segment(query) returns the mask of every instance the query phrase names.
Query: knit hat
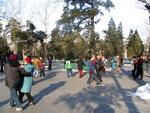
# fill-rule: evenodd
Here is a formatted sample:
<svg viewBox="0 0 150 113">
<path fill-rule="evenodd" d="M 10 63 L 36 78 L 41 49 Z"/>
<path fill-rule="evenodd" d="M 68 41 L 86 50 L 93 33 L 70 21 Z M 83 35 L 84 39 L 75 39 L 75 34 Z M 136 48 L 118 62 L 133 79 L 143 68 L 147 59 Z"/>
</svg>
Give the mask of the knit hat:
<svg viewBox="0 0 150 113">
<path fill-rule="evenodd" d="M 12 54 L 9 56 L 9 60 L 12 61 L 16 61 L 17 59 L 17 55 L 16 54 Z"/>
<path fill-rule="evenodd" d="M 31 63 L 31 58 L 30 57 L 26 57 L 25 60 L 26 63 Z"/>
</svg>

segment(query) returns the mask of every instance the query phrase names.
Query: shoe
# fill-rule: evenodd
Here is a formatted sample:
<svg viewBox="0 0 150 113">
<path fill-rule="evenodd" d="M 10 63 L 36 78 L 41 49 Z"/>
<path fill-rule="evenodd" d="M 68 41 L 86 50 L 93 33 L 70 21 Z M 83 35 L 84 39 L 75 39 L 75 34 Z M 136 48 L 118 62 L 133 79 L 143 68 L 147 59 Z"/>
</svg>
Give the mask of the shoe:
<svg viewBox="0 0 150 113">
<path fill-rule="evenodd" d="M 100 82 L 103 82 L 103 80 L 100 80 Z"/>
<path fill-rule="evenodd" d="M 17 107 L 16 110 L 17 111 L 21 111 L 24 110 L 20 107 Z"/>
<path fill-rule="evenodd" d="M 9 105 L 9 108 L 12 108 L 16 106 L 16 104 L 12 104 L 14 105 Z"/>
<path fill-rule="evenodd" d="M 34 102 L 30 102 L 29 101 L 28 106 L 36 104 Z"/>
<path fill-rule="evenodd" d="M 9 108 L 13 108 L 13 106 L 9 106 Z"/>
<path fill-rule="evenodd" d="M 90 82 L 87 82 L 87 84 L 90 84 Z"/>
</svg>

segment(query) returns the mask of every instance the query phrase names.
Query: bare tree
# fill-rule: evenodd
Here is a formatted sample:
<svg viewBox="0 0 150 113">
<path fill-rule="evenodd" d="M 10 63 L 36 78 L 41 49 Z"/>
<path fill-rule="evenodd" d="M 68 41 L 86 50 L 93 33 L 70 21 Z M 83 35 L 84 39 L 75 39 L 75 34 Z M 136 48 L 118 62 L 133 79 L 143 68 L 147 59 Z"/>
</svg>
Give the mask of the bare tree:
<svg viewBox="0 0 150 113">
<path fill-rule="evenodd" d="M 6 8 L 6 10 L 5 10 L 7 14 L 8 16 L 9 14 L 9 18 L 14 18 L 18 20 L 18 21 L 22 23 L 23 19 L 22 20 L 23 15 L 22 17 L 23 11 L 27 5 L 27 4 L 28 3 L 23 0 L 8 0 L 8 1 L 5 6 Z"/>
<path fill-rule="evenodd" d="M 149 13 L 150 14 L 150 0 L 137 0 L 143 3 L 146 9 Z M 150 37 L 148 37 L 147 41 L 149 48 L 148 53 L 150 56 Z M 149 17 L 149 24 L 150 22 L 150 16 Z"/>
<path fill-rule="evenodd" d="M 61 2 L 65 2 L 62 0 L 45 0 L 44 3 L 43 7 L 41 7 L 41 8 L 38 12 L 40 19 L 44 27 L 44 29 L 45 33 L 50 34 L 48 32 L 49 26 L 49 22 L 52 18 L 51 15 L 56 9 Z M 51 11 L 50 9 L 51 7 Z"/>
</svg>

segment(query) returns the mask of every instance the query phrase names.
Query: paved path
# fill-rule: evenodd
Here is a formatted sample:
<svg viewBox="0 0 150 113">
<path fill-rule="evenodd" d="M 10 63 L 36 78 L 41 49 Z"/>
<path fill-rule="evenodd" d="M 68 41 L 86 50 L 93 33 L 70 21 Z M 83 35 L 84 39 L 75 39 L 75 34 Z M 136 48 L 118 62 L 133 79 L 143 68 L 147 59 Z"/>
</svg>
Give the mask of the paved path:
<svg viewBox="0 0 150 113">
<path fill-rule="evenodd" d="M 141 100 L 140 98 L 132 96 L 131 95 L 132 92 L 135 92 L 137 87 L 143 85 L 150 80 L 149 76 L 145 76 L 143 81 L 139 81 L 141 80 L 135 81 L 133 80 L 126 75 L 129 73 L 128 70 L 123 70 L 122 73 L 118 74 L 117 73 L 113 73 L 108 70 L 103 78 L 104 83 L 97 85 L 93 82 L 91 85 L 87 85 L 86 82 L 88 77 L 86 74 L 83 78 L 79 79 L 79 77 L 77 73 L 74 77 L 68 78 L 66 76 L 65 70 L 58 68 L 59 67 L 54 67 L 52 71 L 48 71 L 46 72 L 46 76 L 43 80 L 38 78 L 34 79 L 34 83 L 33 87 L 32 94 L 36 103 L 34 106 L 26 106 L 27 102 L 25 97 L 24 100 L 23 109 L 22 113 L 150 113 L 150 101 Z M 15 108 L 9 109 L 8 107 L 9 97 L 9 93 L 8 88 L 5 87 L 4 82 L 4 75 L 0 75 L 0 113 L 15 113 Z"/>
</svg>

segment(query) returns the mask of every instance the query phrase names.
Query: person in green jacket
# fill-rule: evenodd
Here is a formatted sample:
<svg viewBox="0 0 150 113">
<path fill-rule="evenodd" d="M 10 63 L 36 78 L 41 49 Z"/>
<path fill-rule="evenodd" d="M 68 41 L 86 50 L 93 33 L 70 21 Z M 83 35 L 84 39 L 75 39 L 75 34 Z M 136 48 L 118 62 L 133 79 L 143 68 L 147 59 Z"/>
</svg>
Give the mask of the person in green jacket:
<svg viewBox="0 0 150 113">
<path fill-rule="evenodd" d="M 68 78 L 72 76 L 73 76 L 72 67 L 73 69 L 73 64 L 71 63 L 72 62 L 67 60 L 65 64 L 65 68 L 67 71 L 67 76 Z"/>
</svg>

